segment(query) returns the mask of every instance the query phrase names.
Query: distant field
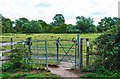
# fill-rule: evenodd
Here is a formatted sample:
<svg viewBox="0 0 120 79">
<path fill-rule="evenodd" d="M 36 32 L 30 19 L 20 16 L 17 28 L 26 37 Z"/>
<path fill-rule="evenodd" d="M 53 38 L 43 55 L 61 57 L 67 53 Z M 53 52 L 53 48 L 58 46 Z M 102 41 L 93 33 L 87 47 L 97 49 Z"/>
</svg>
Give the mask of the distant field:
<svg viewBox="0 0 120 79">
<path fill-rule="evenodd" d="M 77 39 L 77 34 L 14 34 L 8 33 L 4 33 L 1 35 L 0 36 L 2 39 L 0 42 L 10 42 L 10 38 L 13 38 L 15 42 L 25 40 L 27 39 L 25 38 L 32 37 L 32 40 L 49 40 L 47 41 L 48 45 L 48 50 L 51 55 L 55 55 L 56 53 L 56 40 L 60 37 L 65 40 L 72 40 L 73 37 Z M 90 33 L 88 34 L 80 34 L 80 37 L 83 38 L 89 38 L 90 39 L 90 43 L 91 42 L 100 35 L 102 34 L 98 33 Z M 37 52 L 39 51 L 35 48 L 37 48 L 37 45 L 43 47 L 45 46 L 44 42 L 34 42 L 33 44 L 32 42 L 33 49 L 35 49 L 37 50 L 32 50 L 33 52 Z M 74 42 L 69 41 L 71 42 L 69 42 L 63 41 L 65 42 L 61 42 L 64 47 L 65 50 L 67 51 L 73 43 Z M 0 49 L 2 50 L 10 49 L 10 46 L 5 46 Z M 83 50 L 84 52 L 86 48 L 85 47 L 86 43 L 84 41 L 84 48 Z M 72 54 L 74 54 L 73 51 L 74 53 L 74 49 L 69 52 Z M 63 49 L 62 48 L 58 50 L 62 51 L 60 52 L 63 52 Z M 45 50 L 40 50 L 41 52 Z M 74 46 L 73 48 L 75 48 Z"/>
<path fill-rule="evenodd" d="M 16 34 L 8 33 L 4 33 L 1 35 L 0 36 L 2 39 L 1 41 L 0 39 L 0 42 L 10 42 L 10 39 L 13 38 L 14 42 L 25 40 L 27 39 L 25 38 L 32 37 L 32 40 L 48 40 L 48 47 L 51 47 L 48 49 L 50 53 L 51 50 L 51 53 L 55 52 L 55 49 L 54 51 L 52 47 L 56 48 L 56 44 L 55 44 L 57 39 L 60 37 L 64 40 L 72 40 L 72 38 L 76 38 L 77 40 L 77 34 Z M 98 33 L 89 33 L 87 34 L 80 34 L 80 37 L 83 38 L 89 38 L 91 43 L 95 38 L 96 38 L 102 34 Z M 68 42 L 64 41 L 63 43 L 62 41 L 63 46 L 68 47 L 72 46 L 70 45 L 74 43 L 72 42 Z M 2 47 L 2 50 L 6 49 L 10 49 L 10 46 L 4 46 L 6 47 Z M 44 42 L 39 42 L 39 45 L 44 46 Z M 85 41 L 84 44 L 85 46 Z M 38 44 L 37 42 L 36 44 Z"/>
<path fill-rule="evenodd" d="M 0 35 L 0 38 L 2 38 L 2 40 L 0 40 L 0 42 L 10 42 L 10 38 L 13 38 L 15 42 L 16 41 L 19 41 L 24 40 L 29 37 L 32 37 L 33 41 L 34 39 L 41 40 L 55 40 L 60 37 L 63 39 L 68 40 L 69 38 L 69 40 L 73 38 L 73 37 L 76 38 L 77 38 L 77 34 L 18 34 L 6 33 L 2 33 L 4 34 Z M 102 34 L 100 33 L 90 33 L 86 34 L 80 34 L 81 38 L 88 38 L 92 41 L 100 35 Z"/>
</svg>

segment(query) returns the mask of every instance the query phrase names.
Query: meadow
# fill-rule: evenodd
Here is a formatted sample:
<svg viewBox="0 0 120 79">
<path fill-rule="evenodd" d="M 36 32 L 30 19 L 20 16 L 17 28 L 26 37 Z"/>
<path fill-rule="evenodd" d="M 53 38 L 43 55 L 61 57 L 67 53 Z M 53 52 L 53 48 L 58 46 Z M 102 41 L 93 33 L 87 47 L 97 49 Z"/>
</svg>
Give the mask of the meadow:
<svg viewBox="0 0 120 79">
<path fill-rule="evenodd" d="M 13 38 L 14 42 L 22 41 L 27 39 L 28 37 L 32 37 L 32 40 L 47 40 L 48 48 L 48 52 L 49 56 L 56 56 L 56 41 L 59 37 L 63 39 L 64 40 L 72 40 L 72 38 L 78 39 L 77 38 L 77 34 L 51 34 L 53 33 L 49 34 L 18 34 L 8 33 L 4 33 L 0 35 L 0 37 L 3 39 L 1 40 L 0 41 L 1 42 L 10 42 L 10 39 Z M 34 55 L 41 56 L 45 56 L 46 54 L 44 49 L 38 49 L 42 47 L 44 48 L 45 47 L 45 43 L 43 42 L 35 42 L 33 43 L 32 44 L 32 52 L 34 52 Z M 80 37 L 83 38 L 88 38 L 90 39 L 90 43 L 92 43 L 95 39 L 96 38 L 102 34 L 100 33 L 87 33 L 89 34 L 85 33 L 87 34 L 80 34 Z M 74 42 L 68 41 L 70 42 L 65 41 L 63 42 L 61 42 L 63 46 L 65 51 L 69 51 L 68 50 L 73 43 Z M 84 39 L 83 46 L 83 58 L 85 58 L 83 61 L 84 62 L 86 61 L 86 48 L 85 46 L 86 44 Z M 74 45 L 73 47 L 69 52 L 68 54 L 71 55 L 75 56 L 74 55 L 75 47 Z M 61 47 L 59 50 L 59 56 L 63 57 L 63 56 L 65 53 Z M 5 46 L 1 48 L 3 50 L 10 49 L 10 46 Z M 2 54 L 6 56 L 10 55 L 8 53 L 7 53 Z M 55 60 L 53 61 L 51 61 L 55 63 L 57 61 Z M 50 60 L 49 62 L 51 62 Z"/>
<path fill-rule="evenodd" d="M 1 40 L 0 41 L 0 42 L 5 43 L 6 42 L 10 42 L 12 37 L 13 39 L 13 41 L 16 42 L 25 40 L 29 37 L 32 37 L 32 40 L 47 40 L 49 50 L 48 48 L 48 50 L 50 54 L 56 54 L 56 52 L 54 51 L 57 51 L 52 49 L 55 48 L 56 48 L 56 41 L 59 37 L 63 40 L 72 40 L 70 42 L 64 41 L 62 43 L 65 48 L 66 46 L 67 51 L 69 47 L 73 44 L 72 39 L 73 38 L 77 39 L 77 34 L 18 34 L 8 33 L 4 33 L 0 35 Z M 85 33 L 87 34 L 80 34 L 80 37 L 83 38 L 89 38 L 90 39 L 90 43 L 92 43 L 95 39 L 96 38 L 102 34 L 100 33 L 87 33 L 89 34 Z M 36 43 L 36 44 L 37 45 L 44 47 L 45 46 L 44 42 L 40 42 Z M 10 49 L 10 46 L 5 46 L 0 49 L 2 50 Z M 34 45 L 35 43 L 33 43 L 33 44 L 34 47 L 32 48 L 36 48 L 37 46 Z M 84 40 L 84 45 L 86 45 L 85 41 Z"/>
<path fill-rule="evenodd" d="M 16 41 L 26 40 L 26 38 L 31 37 L 32 37 L 33 40 L 37 39 L 38 40 L 55 40 L 59 38 L 60 36 L 61 38 L 66 40 L 67 38 L 67 40 L 70 39 L 74 38 L 72 37 L 77 38 L 77 34 L 51 34 L 53 33 L 47 34 L 20 34 L 8 33 L 4 33 L 0 35 L 1 40 L 0 41 L 1 42 L 10 42 L 10 38 L 13 38 L 15 42 Z M 88 38 L 92 41 L 100 35 L 102 34 L 100 33 L 88 33 L 84 34 L 80 34 L 81 38 Z"/>
</svg>

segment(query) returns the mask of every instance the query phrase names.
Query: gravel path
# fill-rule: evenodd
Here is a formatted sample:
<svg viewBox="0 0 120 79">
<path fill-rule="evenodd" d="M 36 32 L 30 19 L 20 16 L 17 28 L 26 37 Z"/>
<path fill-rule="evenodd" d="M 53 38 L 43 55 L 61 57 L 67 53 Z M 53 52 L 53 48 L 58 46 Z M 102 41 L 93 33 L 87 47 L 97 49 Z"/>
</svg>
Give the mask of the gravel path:
<svg viewBox="0 0 120 79">
<path fill-rule="evenodd" d="M 81 73 L 79 70 L 75 69 L 71 69 L 71 67 L 69 63 L 67 64 L 66 62 L 62 62 L 59 66 L 60 67 L 49 67 L 48 69 L 54 74 L 58 75 L 64 79 L 70 79 L 68 78 L 73 79 L 81 79 L 79 77 L 87 73 Z M 69 66 L 69 67 L 68 68 L 68 66 Z"/>
</svg>

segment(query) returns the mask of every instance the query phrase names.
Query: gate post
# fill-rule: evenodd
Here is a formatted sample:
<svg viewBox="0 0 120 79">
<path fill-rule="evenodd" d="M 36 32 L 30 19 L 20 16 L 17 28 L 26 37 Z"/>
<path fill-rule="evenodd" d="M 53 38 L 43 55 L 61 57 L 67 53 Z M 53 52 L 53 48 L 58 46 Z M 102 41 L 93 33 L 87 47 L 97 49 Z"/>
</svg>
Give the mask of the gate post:
<svg viewBox="0 0 120 79">
<path fill-rule="evenodd" d="M 81 52 L 79 53 L 81 54 L 80 57 L 81 65 L 80 63 L 81 67 L 80 67 L 82 70 L 83 64 L 83 54 L 82 56 L 83 52 L 83 38 L 81 38 L 80 45 L 81 48 L 80 49 Z"/>
<path fill-rule="evenodd" d="M 82 60 L 81 55 L 81 45 L 80 34 L 77 35 L 78 45 L 78 63 L 80 70 L 82 67 L 82 65 L 81 58 Z"/>
<path fill-rule="evenodd" d="M 13 38 L 11 38 L 11 50 L 13 50 L 13 44 L 14 46 L 13 42 Z"/>
<path fill-rule="evenodd" d="M 57 52 L 57 61 L 56 59 L 58 65 L 59 58 L 58 54 L 59 50 L 59 43 L 58 45 L 59 41 L 60 40 L 56 40 Z"/>
<path fill-rule="evenodd" d="M 30 53 L 31 54 L 32 54 L 31 49 L 32 42 L 31 41 L 31 37 L 30 37 L 26 39 L 28 40 L 27 41 L 28 49 Z"/>
<path fill-rule="evenodd" d="M 76 52 L 77 44 L 75 44 L 75 70 L 76 68 L 76 61 L 77 63 L 76 58 L 76 54 L 77 56 Z"/>
<path fill-rule="evenodd" d="M 86 41 L 86 65 L 90 64 L 89 63 L 89 38 L 87 38 Z"/>
</svg>

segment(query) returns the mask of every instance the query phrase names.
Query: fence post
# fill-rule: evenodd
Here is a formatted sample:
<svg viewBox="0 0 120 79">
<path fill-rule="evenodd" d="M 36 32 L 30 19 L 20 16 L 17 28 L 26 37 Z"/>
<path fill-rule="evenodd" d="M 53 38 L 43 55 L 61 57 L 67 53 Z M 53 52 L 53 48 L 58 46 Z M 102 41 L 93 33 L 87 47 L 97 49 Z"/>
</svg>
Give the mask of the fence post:
<svg viewBox="0 0 120 79">
<path fill-rule="evenodd" d="M 59 41 L 59 40 L 56 41 L 57 51 L 57 63 L 58 65 L 59 57 L 58 53 L 59 51 L 59 43 L 58 45 Z"/>
<path fill-rule="evenodd" d="M 27 41 L 28 45 L 28 49 L 30 53 L 31 54 L 32 54 L 31 49 L 31 43 L 32 45 L 31 41 L 31 37 L 27 38 L 28 42 Z"/>
<path fill-rule="evenodd" d="M 87 38 L 86 41 L 86 65 L 90 64 L 89 63 L 89 38 Z"/>
<path fill-rule="evenodd" d="M 80 42 L 81 44 L 80 40 L 81 42 L 80 38 L 80 34 L 77 35 L 78 45 L 78 63 L 80 70 L 81 68 L 81 53 L 80 48 L 81 50 L 80 44 L 81 46 Z"/>
<path fill-rule="evenodd" d="M 11 38 L 11 50 L 13 50 L 13 38 Z"/>
<path fill-rule="evenodd" d="M 81 63 L 81 68 L 80 66 L 81 70 L 83 66 L 83 55 L 82 57 L 83 49 L 83 38 L 82 37 L 80 43 L 81 49 L 80 48 L 81 56 L 80 54 Z"/>
</svg>

